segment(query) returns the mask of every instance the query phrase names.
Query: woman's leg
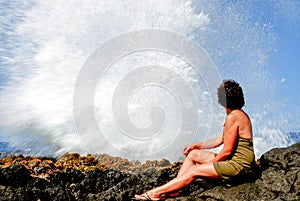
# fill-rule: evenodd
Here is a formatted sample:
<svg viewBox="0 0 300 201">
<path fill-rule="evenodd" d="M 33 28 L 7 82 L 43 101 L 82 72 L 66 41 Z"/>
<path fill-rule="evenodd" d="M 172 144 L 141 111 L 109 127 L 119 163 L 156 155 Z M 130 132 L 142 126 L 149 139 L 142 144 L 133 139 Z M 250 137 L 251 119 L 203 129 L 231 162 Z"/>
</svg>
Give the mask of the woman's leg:
<svg viewBox="0 0 300 201">
<path fill-rule="evenodd" d="M 198 177 L 201 176 L 209 178 L 218 178 L 218 174 L 216 172 L 212 163 L 207 163 L 203 164 L 197 164 L 190 167 L 185 173 L 180 176 L 177 177 L 165 184 L 159 187 L 153 189 L 147 192 L 147 194 L 152 200 L 159 199 L 161 195 L 177 191 L 187 186 L 188 185 Z M 137 199 L 142 199 L 142 200 L 146 197 L 142 196 L 144 195 L 140 196 L 136 196 Z"/>
<path fill-rule="evenodd" d="M 177 177 L 178 177 L 185 173 L 188 169 L 194 165 L 199 164 L 203 164 L 208 163 L 215 158 L 215 153 L 202 150 L 194 149 L 188 154 L 183 163 L 178 173 Z"/>
</svg>

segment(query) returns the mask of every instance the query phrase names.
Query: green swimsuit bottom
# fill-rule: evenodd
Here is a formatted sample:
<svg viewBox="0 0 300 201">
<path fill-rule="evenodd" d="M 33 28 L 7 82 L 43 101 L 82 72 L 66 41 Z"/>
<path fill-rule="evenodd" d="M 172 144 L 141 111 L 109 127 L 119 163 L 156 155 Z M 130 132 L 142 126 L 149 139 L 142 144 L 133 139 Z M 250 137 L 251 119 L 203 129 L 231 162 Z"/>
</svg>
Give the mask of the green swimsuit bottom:
<svg viewBox="0 0 300 201">
<path fill-rule="evenodd" d="M 252 140 L 250 140 L 239 137 L 235 152 L 234 153 L 232 157 L 224 161 L 214 162 L 213 164 L 216 171 L 220 178 L 224 179 L 228 179 L 231 177 L 233 177 L 243 173 L 251 172 L 252 168 L 254 167 L 255 159 L 254 153 L 253 144 Z"/>
</svg>

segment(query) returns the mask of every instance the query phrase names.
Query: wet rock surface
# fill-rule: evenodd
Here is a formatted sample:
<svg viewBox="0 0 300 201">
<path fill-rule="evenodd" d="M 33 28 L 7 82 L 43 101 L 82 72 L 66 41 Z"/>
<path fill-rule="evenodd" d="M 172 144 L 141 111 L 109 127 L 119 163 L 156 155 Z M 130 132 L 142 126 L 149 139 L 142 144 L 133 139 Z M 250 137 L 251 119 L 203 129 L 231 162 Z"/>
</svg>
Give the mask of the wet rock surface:
<svg viewBox="0 0 300 201">
<path fill-rule="evenodd" d="M 25 157 L 21 155 L 17 156 L 11 155 L 0 160 L 0 200 L 87 200 L 91 201 L 96 200 L 110 201 L 129 200 L 136 194 L 140 194 L 154 187 L 165 183 L 175 177 L 181 165 L 179 162 L 171 164 L 168 160 L 164 159 L 160 161 L 147 161 L 142 164 L 138 161 L 129 161 L 123 158 L 110 156 L 105 154 L 81 156 L 77 153 L 72 154 L 67 153 L 58 159 L 46 157 Z M 287 148 L 276 148 L 265 153 L 257 162 L 257 168 L 254 174 L 241 178 L 236 178 L 231 181 L 227 181 L 198 178 L 191 185 L 180 191 L 180 196 L 167 199 L 171 201 L 179 200 L 183 201 L 192 200 L 290 200 L 300 200 L 300 142 Z"/>
</svg>

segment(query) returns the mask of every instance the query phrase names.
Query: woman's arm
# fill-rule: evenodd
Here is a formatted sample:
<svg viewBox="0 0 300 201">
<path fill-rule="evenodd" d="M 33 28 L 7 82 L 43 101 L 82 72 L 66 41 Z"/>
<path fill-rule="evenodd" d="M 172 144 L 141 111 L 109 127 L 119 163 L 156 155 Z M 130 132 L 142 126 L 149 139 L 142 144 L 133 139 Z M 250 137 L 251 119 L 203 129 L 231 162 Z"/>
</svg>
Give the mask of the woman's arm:
<svg viewBox="0 0 300 201">
<path fill-rule="evenodd" d="M 184 155 L 188 155 L 189 152 L 194 149 L 208 149 L 215 148 L 219 146 L 223 143 L 223 132 L 221 132 L 218 136 L 214 138 L 203 142 L 199 142 L 188 146 L 185 146 L 183 150 Z"/>
<path fill-rule="evenodd" d="M 224 145 L 222 149 L 217 155 L 211 162 L 221 161 L 225 160 L 228 156 L 232 155 L 234 151 L 235 145 L 238 135 L 238 130 L 239 128 L 238 123 L 237 116 L 231 113 L 226 117 L 226 119 L 223 133 L 224 137 Z"/>
<path fill-rule="evenodd" d="M 208 149 L 215 148 L 219 146 L 223 143 L 223 132 L 221 132 L 218 136 L 214 138 L 203 142 L 199 142 L 192 145 L 194 149 Z"/>
</svg>

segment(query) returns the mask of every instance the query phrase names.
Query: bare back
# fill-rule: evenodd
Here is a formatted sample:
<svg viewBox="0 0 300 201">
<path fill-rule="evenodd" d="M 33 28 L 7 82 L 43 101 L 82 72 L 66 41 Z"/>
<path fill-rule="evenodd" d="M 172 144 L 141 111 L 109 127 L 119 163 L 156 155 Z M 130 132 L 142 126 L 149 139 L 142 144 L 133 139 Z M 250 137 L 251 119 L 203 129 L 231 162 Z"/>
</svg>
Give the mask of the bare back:
<svg viewBox="0 0 300 201">
<path fill-rule="evenodd" d="M 235 118 L 237 122 L 236 122 L 238 125 L 238 133 L 239 137 L 250 140 L 252 140 L 253 136 L 252 135 L 252 127 L 251 122 L 249 117 L 244 111 L 240 110 L 233 110 L 231 113 L 231 115 L 233 115 L 237 117 Z"/>
</svg>

